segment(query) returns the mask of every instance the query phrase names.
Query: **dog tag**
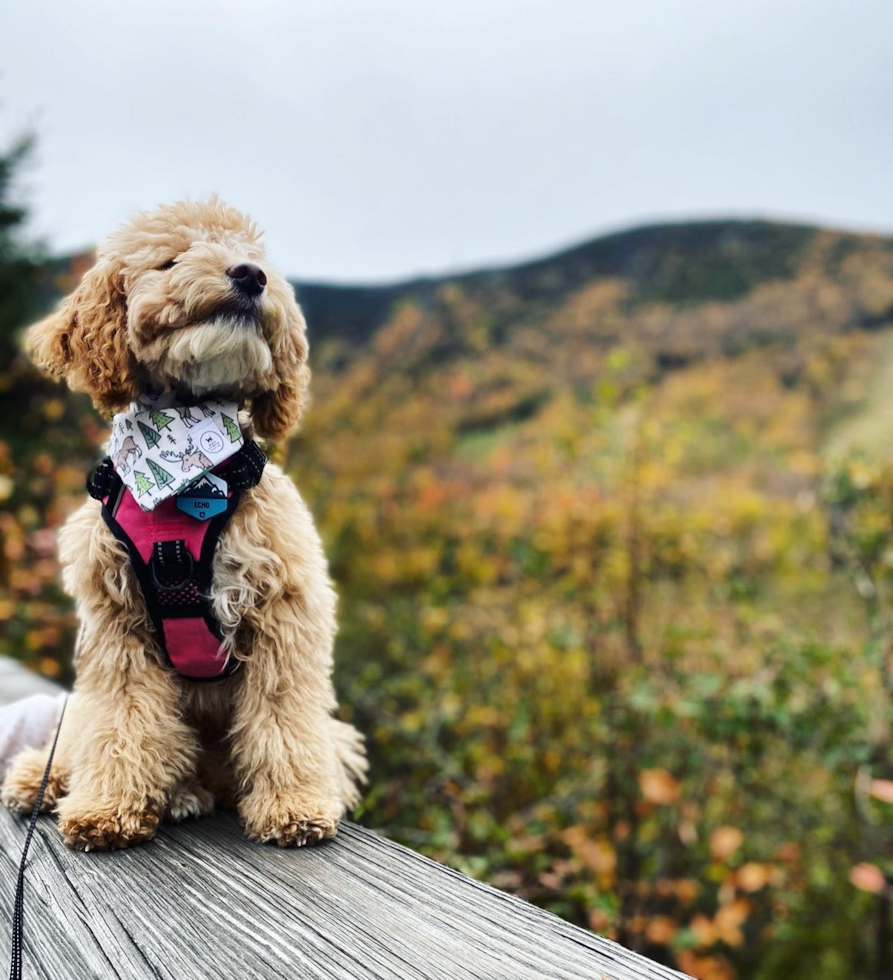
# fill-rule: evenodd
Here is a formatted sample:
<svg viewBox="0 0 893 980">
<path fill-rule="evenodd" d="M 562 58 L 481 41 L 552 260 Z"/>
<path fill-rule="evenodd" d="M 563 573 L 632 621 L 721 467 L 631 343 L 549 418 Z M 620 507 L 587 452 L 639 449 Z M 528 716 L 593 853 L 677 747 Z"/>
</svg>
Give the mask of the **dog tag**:
<svg viewBox="0 0 893 980">
<path fill-rule="evenodd" d="M 183 512 L 201 521 L 205 521 L 225 511 L 227 506 L 227 484 L 223 479 L 207 471 L 182 491 L 176 495 L 177 507 Z"/>
</svg>

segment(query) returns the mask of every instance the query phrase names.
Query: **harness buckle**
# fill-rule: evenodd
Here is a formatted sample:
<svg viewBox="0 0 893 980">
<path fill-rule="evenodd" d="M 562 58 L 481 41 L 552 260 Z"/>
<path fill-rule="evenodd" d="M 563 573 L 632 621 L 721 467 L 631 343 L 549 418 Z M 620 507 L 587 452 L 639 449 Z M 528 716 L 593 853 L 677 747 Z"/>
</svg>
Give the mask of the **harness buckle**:
<svg viewBox="0 0 893 980">
<path fill-rule="evenodd" d="M 179 592 L 186 588 L 192 581 L 195 566 L 193 556 L 187 548 L 183 539 L 178 539 L 171 541 L 154 541 L 151 559 L 148 564 L 152 582 L 156 589 L 163 593 Z M 172 584 L 164 584 L 159 578 L 158 572 L 159 568 L 166 572 L 172 572 L 176 569 L 184 568 L 185 572 L 180 580 Z"/>
<path fill-rule="evenodd" d="M 89 495 L 94 499 L 101 500 L 111 492 L 115 477 L 115 473 L 111 459 L 107 457 L 87 474 L 86 488 Z"/>
</svg>

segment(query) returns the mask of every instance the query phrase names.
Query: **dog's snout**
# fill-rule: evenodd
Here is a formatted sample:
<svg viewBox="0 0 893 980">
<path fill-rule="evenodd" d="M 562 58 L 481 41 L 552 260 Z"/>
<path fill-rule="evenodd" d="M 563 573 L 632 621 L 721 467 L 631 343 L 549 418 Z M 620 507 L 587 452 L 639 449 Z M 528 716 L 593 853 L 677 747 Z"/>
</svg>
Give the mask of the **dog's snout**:
<svg viewBox="0 0 893 980">
<path fill-rule="evenodd" d="M 258 296 L 263 290 L 267 281 L 266 275 L 260 267 L 252 263 L 241 263 L 227 269 L 227 275 L 242 293 L 252 296 Z"/>
</svg>

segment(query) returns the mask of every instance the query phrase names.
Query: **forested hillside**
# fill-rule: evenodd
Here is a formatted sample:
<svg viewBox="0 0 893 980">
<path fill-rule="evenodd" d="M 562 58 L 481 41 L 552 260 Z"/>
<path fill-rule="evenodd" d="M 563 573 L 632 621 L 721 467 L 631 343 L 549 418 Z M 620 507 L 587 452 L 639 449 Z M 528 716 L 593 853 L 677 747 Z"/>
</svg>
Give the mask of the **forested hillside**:
<svg viewBox="0 0 893 980">
<path fill-rule="evenodd" d="M 881 892 L 893 842 L 889 762 L 891 519 L 893 512 L 893 246 L 888 239 L 764 222 L 728 221 L 645 228 L 604 238 L 520 267 L 378 287 L 297 286 L 310 326 L 314 368 L 313 405 L 283 459 L 319 519 L 340 593 L 339 684 L 347 713 L 368 733 L 374 771 L 361 818 L 400 840 L 702 978 L 824 979 L 874 976 L 889 908 Z M 50 675 L 68 674 L 74 618 L 57 585 L 53 530 L 81 497 L 84 468 L 103 440 L 104 425 L 84 402 L 13 362 L 0 380 L 1 634 L 4 648 Z M 81 269 L 54 265 L 44 289 L 67 290 Z"/>
</svg>

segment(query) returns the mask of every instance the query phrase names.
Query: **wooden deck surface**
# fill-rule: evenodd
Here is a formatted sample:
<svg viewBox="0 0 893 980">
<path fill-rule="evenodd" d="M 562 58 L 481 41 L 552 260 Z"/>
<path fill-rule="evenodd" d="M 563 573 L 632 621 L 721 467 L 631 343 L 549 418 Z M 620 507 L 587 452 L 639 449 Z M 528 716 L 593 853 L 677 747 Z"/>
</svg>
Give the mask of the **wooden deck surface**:
<svg viewBox="0 0 893 980">
<path fill-rule="evenodd" d="M 40 820 L 28 863 L 25 915 L 25 977 L 52 980 L 106 978 L 185 980 L 251 980 L 268 977 L 296 980 L 602 980 L 666 980 L 682 976 L 532 906 L 435 863 L 364 828 L 346 824 L 335 840 L 307 850 L 282 850 L 245 841 L 234 815 L 220 814 L 208 819 L 162 827 L 153 842 L 121 852 L 84 854 L 65 848 L 50 817 Z M 0 808 L 0 970 L 8 960 L 14 883 L 27 821 Z M 53 686 L 0 658 L 0 704 Z"/>
</svg>

